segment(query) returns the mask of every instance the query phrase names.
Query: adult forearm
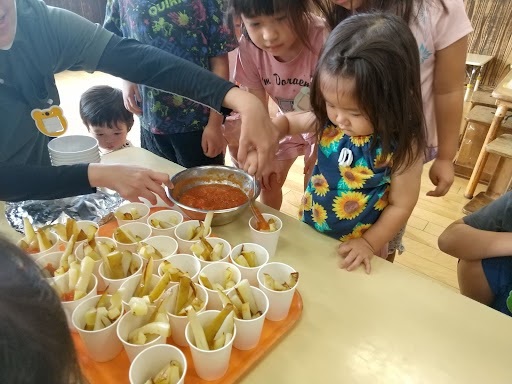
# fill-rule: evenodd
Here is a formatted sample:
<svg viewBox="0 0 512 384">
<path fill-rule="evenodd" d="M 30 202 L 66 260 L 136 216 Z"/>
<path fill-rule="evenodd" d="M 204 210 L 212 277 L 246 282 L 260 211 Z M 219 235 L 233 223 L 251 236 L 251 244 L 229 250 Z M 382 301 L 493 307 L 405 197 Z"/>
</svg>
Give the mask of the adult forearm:
<svg viewBox="0 0 512 384">
<path fill-rule="evenodd" d="M 36 166 L 9 164 L 2 163 L 0 166 L 0 200 L 7 201 L 40 200 L 47 200 L 92 193 L 96 191 L 89 183 L 88 174 L 88 164 L 82 164 L 56 167 L 48 166 Z"/>
<path fill-rule="evenodd" d="M 442 251 L 460 259 L 467 260 L 480 260 L 486 258 L 508 256 L 512 256 L 512 233 L 506 232 L 500 232 L 486 231 L 475 228 L 463 223 L 453 223 L 442 233 L 438 240 L 439 247 Z"/>
<path fill-rule="evenodd" d="M 437 158 L 444 160 L 454 160 L 458 146 L 459 133 L 463 108 L 463 94 L 462 87 L 459 88 L 462 90 L 456 90 L 448 93 L 435 95 L 435 103 L 437 130 L 438 142 L 438 153 Z"/>
<path fill-rule="evenodd" d="M 221 112 L 223 105 L 231 108 L 224 103 L 225 96 L 235 85 L 190 62 L 159 49 L 130 39 L 122 39 L 114 35 L 106 47 L 96 69 L 138 84 L 142 84 L 172 93 L 180 95 Z"/>
</svg>

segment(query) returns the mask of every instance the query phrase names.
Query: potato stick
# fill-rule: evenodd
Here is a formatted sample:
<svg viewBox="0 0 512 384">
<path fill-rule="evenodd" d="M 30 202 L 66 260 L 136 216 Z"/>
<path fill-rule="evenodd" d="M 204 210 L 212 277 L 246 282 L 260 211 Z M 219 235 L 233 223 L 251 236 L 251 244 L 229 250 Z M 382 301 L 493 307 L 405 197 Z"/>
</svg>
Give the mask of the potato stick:
<svg viewBox="0 0 512 384">
<path fill-rule="evenodd" d="M 150 258 L 147 263 L 142 272 L 142 274 L 138 285 L 133 295 L 133 296 L 137 297 L 141 297 L 147 295 L 149 291 L 149 287 L 151 282 L 152 277 L 153 265 L 153 260 L 154 259 Z"/>
<path fill-rule="evenodd" d="M 274 285 L 274 279 L 268 274 L 264 273 L 264 283 L 265 287 L 271 290 L 275 290 Z"/>
<path fill-rule="evenodd" d="M 243 303 L 236 293 L 236 290 L 230 297 L 230 299 L 233 304 L 237 309 L 241 314 L 242 309 L 242 305 Z"/>
<path fill-rule="evenodd" d="M 45 251 L 51 248 L 53 244 L 51 243 L 46 234 L 42 229 L 38 229 L 36 232 L 36 237 L 38 242 L 39 250 L 41 251 Z"/>
<path fill-rule="evenodd" d="M 97 308 L 91 308 L 85 312 L 85 322 L 84 329 L 90 331 L 94 330 L 94 326 L 96 321 Z"/>
<path fill-rule="evenodd" d="M 223 347 L 224 347 L 225 342 L 225 338 L 226 338 L 224 333 L 220 335 L 221 336 L 217 338 L 213 341 L 213 345 L 212 349 L 215 350 L 219 349 Z"/>
<path fill-rule="evenodd" d="M 191 308 L 187 312 L 187 316 L 195 341 L 195 346 L 200 349 L 208 351 L 210 349 L 206 339 L 205 333 L 203 328 L 200 323 L 195 310 Z"/>
<path fill-rule="evenodd" d="M 148 312 L 148 308 L 149 304 L 147 295 L 146 296 L 141 298 L 139 297 L 133 297 L 130 299 L 128 304 L 130 308 L 130 312 L 135 316 L 143 316 L 147 314 Z"/>
<path fill-rule="evenodd" d="M 225 346 L 228 345 L 231 340 L 233 336 L 233 334 L 231 333 L 226 333 L 225 336 L 225 344 L 224 344 Z"/>
<path fill-rule="evenodd" d="M 179 363 L 173 360 L 170 364 L 170 369 L 168 372 L 168 383 L 171 384 L 177 384 L 180 379 L 181 373 L 180 375 L 181 368 Z"/>
<path fill-rule="evenodd" d="M 149 294 L 150 303 L 151 302 L 153 302 L 157 300 L 162 294 L 167 286 L 170 282 L 170 275 L 169 273 L 165 273 L 160 279 L 157 284 Z"/>
<path fill-rule="evenodd" d="M 251 289 L 250 285 L 247 279 L 243 279 L 235 288 L 236 291 L 244 303 L 248 303 L 249 304 L 251 313 L 256 313 L 258 310 L 258 308 L 253 295 Z"/>
<path fill-rule="evenodd" d="M 176 301 L 174 313 L 178 314 L 185 305 L 188 300 L 189 292 L 192 281 L 188 278 L 183 276 L 180 279 L 178 287 L 178 293 Z"/>
<path fill-rule="evenodd" d="M 242 251 L 241 254 L 247 262 L 248 266 L 252 268 L 257 266 L 256 257 L 255 252 L 251 251 Z"/>
<path fill-rule="evenodd" d="M 32 225 L 28 217 L 24 217 L 23 219 L 24 227 L 25 239 L 27 244 L 33 241 L 33 240 L 36 236 L 36 234 Z"/>
<path fill-rule="evenodd" d="M 213 348 L 213 343 L 215 336 L 219 330 L 227 316 L 233 311 L 233 304 L 227 304 L 221 311 L 213 320 L 210 324 L 206 325 L 204 329 L 205 336 L 209 346 Z"/>
<path fill-rule="evenodd" d="M 252 316 L 249 303 L 243 303 L 242 306 L 242 319 L 245 320 L 250 320 Z"/>
<path fill-rule="evenodd" d="M 99 307 L 101 308 L 97 308 L 96 312 L 95 321 L 94 325 L 93 330 L 99 330 L 104 328 L 102 321 L 102 317 L 106 317 L 107 315 L 107 309 L 104 307 Z"/>
<path fill-rule="evenodd" d="M 208 278 L 204 273 L 200 273 L 199 278 L 202 283 L 206 288 L 210 289 L 214 289 L 213 286 Z M 222 290 L 224 290 L 224 287 L 222 287 Z"/>
<path fill-rule="evenodd" d="M 243 255 L 238 255 L 240 256 L 236 257 L 234 261 L 241 266 L 249 268 L 250 267 L 247 261 L 244 257 Z"/>
<path fill-rule="evenodd" d="M 213 283 L 212 288 L 214 290 L 219 290 L 223 291 L 225 290 L 225 286 L 224 288 L 220 283 Z"/>
<path fill-rule="evenodd" d="M 297 272 L 291 272 L 290 275 L 289 279 L 287 282 L 287 283 L 290 288 L 292 288 L 297 284 L 299 276 L 299 273 Z"/>
<path fill-rule="evenodd" d="M 223 251 L 224 249 L 224 244 L 222 243 L 217 243 L 213 248 L 213 249 L 210 255 L 211 260 L 216 261 L 221 260 Z"/>
<path fill-rule="evenodd" d="M 68 218 L 66 221 L 66 239 L 70 239 L 72 235 L 78 235 L 78 229 L 77 224 L 75 220 L 71 218 Z"/>
<path fill-rule="evenodd" d="M 222 303 L 223 307 L 229 304 L 233 305 L 233 309 L 237 318 L 242 318 L 241 313 L 238 309 L 233 303 L 229 297 L 221 290 L 217 290 L 217 292 Z"/>
<path fill-rule="evenodd" d="M 94 260 L 87 256 L 81 261 L 80 275 L 75 288 L 74 300 L 77 300 L 85 296 L 87 292 L 87 287 L 89 284 L 91 277 L 93 273 L 94 265 Z"/>
<path fill-rule="evenodd" d="M 122 268 L 122 252 L 118 251 L 114 251 L 107 255 L 107 263 L 109 267 L 111 273 L 109 277 L 113 279 L 120 279 L 125 277 Z"/>
<path fill-rule="evenodd" d="M 208 211 L 205 217 L 204 224 L 204 236 L 208 236 L 207 235 L 210 229 L 214 214 L 214 212 L 212 211 Z"/>
<path fill-rule="evenodd" d="M 75 261 L 75 262 L 71 263 L 68 272 L 68 292 L 72 291 L 74 290 L 78 280 L 80 272 L 80 265 L 79 263 Z"/>
</svg>

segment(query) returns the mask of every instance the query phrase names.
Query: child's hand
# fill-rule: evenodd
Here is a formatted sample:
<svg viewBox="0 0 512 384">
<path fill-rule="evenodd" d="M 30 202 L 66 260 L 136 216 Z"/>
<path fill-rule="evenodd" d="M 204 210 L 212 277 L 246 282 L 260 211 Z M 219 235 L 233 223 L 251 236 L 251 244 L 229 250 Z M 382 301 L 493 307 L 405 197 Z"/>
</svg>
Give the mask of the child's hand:
<svg viewBox="0 0 512 384">
<path fill-rule="evenodd" d="M 339 245 L 338 250 L 338 254 L 343 258 L 344 258 L 340 264 L 340 267 L 349 271 L 353 270 L 359 266 L 360 264 L 364 264 L 366 273 L 369 274 L 371 271 L 371 266 L 370 261 L 374 254 L 374 250 L 367 241 L 363 238 L 359 238 L 350 240 Z"/>
<path fill-rule="evenodd" d="M 251 150 L 253 151 L 248 152 L 244 164 L 240 164 L 245 171 L 251 175 L 254 176 L 256 172 L 258 169 L 258 155 L 256 150 Z"/>
<path fill-rule="evenodd" d="M 202 139 L 201 143 L 204 154 L 209 157 L 213 158 L 224 152 L 227 144 L 222 133 L 221 127 L 207 124 L 203 130 Z"/>
<path fill-rule="evenodd" d="M 137 115 L 142 115 L 142 110 L 139 105 L 142 101 L 139 91 L 139 89 L 137 85 L 126 80 L 123 80 L 122 90 L 124 103 L 126 109 L 131 112 Z"/>
<path fill-rule="evenodd" d="M 436 186 L 435 190 L 427 192 L 427 196 L 433 196 L 437 197 L 444 196 L 449 190 L 454 180 L 454 166 L 453 161 L 449 160 L 435 159 L 430 169 L 429 174 L 430 179 L 435 186 Z"/>
</svg>

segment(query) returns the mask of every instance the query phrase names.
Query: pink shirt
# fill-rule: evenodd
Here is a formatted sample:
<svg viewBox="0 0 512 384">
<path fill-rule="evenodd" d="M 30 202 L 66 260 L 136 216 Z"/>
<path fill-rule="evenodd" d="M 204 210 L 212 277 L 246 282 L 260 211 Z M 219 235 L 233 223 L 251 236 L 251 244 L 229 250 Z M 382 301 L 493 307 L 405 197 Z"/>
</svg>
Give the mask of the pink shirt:
<svg viewBox="0 0 512 384">
<path fill-rule="evenodd" d="M 267 93 L 276 103 L 282 112 L 288 112 L 310 104 L 300 100 L 301 95 L 309 94 L 309 89 L 314 70 L 319 57 L 319 54 L 325 40 L 325 23 L 318 17 L 314 16 L 307 32 L 312 50 L 306 48 L 293 59 L 287 62 L 280 62 L 272 55 L 258 48 L 243 35 L 239 43 L 239 51 L 235 68 L 234 80 L 249 89 L 260 89 L 264 88 Z M 293 103 L 297 96 L 297 103 Z"/>
<path fill-rule="evenodd" d="M 435 52 L 445 48 L 472 32 L 472 27 L 465 10 L 463 0 L 444 0 L 446 11 L 439 2 L 423 1 L 423 7 L 419 10 L 417 18 L 413 20 L 410 27 L 417 41 L 420 54 L 420 60 L 423 104 L 427 128 L 427 142 L 429 147 L 437 147 L 437 126 L 435 116 L 433 88 L 435 63 Z"/>
</svg>

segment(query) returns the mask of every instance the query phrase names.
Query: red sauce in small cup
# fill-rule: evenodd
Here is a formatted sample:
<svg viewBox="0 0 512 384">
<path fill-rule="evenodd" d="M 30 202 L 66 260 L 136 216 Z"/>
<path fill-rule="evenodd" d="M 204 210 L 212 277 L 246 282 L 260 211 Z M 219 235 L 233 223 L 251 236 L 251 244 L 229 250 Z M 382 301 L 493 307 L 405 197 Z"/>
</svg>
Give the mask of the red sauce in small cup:
<svg viewBox="0 0 512 384">
<path fill-rule="evenodd" d="M 219 210 L 237 207 L 247 202 L 248 198 L 244 192 L 238 188 L 229 185 L 221 184 L 206 184 L 193 187 L 183 193 L 179 200 L 179 202 L 190 207 L 206 210 Z"/>
</svg>

